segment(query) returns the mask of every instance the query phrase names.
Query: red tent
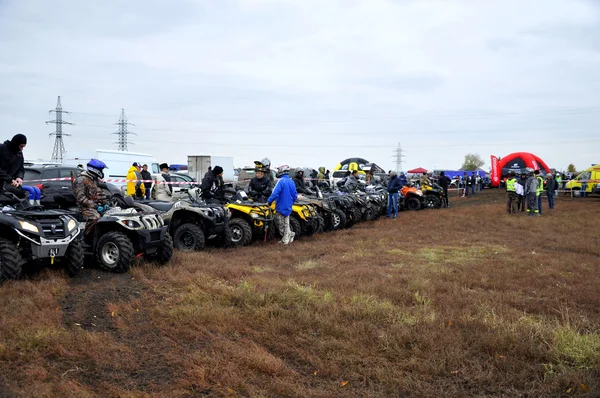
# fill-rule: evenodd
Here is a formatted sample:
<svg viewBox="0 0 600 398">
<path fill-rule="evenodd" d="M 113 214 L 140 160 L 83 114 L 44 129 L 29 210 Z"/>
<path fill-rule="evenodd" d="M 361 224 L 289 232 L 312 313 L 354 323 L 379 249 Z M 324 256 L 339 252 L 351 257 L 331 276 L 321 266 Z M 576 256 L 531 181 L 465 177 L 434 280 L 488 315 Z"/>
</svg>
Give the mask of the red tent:
<svg viewBox="0 0 600 398">
<path fill-rule="evenodd" d="M 426 173 L 429 171 L 421 167 L 418 168 L 406 171 L 408 172 L 406 173 L 413 174 L 419 174 Z"/>
</svg>

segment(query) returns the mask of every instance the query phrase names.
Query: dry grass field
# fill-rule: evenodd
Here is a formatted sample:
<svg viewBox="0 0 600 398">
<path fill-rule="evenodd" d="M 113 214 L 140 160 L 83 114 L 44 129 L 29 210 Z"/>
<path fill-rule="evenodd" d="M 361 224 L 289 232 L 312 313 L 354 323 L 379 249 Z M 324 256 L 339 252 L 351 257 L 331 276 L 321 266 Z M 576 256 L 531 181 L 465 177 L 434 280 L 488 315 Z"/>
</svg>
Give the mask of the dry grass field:
<svg viewBox="0 0 600 398">
<path fill-rule="evenodd" d="M 45 270 L 27 279 L 0 285 L 0 396 L 139 397 L 143 396 L 358 397 L 549 397 L 600 396 L 600 199 L 557 199 L 557 209 L 539 218 L 505 215 L 503 193 L 496 190 L 451 202 L 453 208 L 401 213 L 396 221 L 383 219 L 346 230 L 299 239 L 287 248 L 274 242 L 231 250 L 213 249 L 198 254 L 176 255 L 170 266 L 138 265 L 130 274 L 116 275 L 89 268 L 72 280 L 56 270 Z"/>
</svg>

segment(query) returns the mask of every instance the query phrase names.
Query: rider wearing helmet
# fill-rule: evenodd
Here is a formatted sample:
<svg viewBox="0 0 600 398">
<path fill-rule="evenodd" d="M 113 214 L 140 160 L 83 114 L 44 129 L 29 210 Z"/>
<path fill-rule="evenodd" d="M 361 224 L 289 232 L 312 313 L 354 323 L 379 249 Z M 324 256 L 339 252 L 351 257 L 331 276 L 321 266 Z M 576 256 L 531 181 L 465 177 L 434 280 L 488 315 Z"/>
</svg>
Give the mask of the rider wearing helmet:
<svg viewBox="0 0 600 398">
<path fill-rule="evenodd" d="M 280 176 L 280 180 L 279 180 L 267 202 L 270 205 L 275 202 L 276 211 L 275 220 L 279 230 L 283 236 L 280 242 L 281 243 L 286 245 L 293 242 L 295 234 L 290 228 L 290 215 L 292 212 L 293 203 L 297 200 L 297 192 L 294 184 L 290 179 L 288 175 L 290 169 L 288 165 L 283 165 L 278 168 L 278 173 Z"/>
<path fill-rule="evenodd" d="M 86 228 L 86 233 L 90 231 L 100 217 L 100 211 L 104 211 L 106 207 L 102 206 L 105 200 L 105 196 L 98 184 L 100 179 L 104 178 L 103 170 L 107 167 L 105 163 L 96 159 L 91 159 L 87 164 L 87 170 L 81 172 L 74 182 L 74 192 L 77 203 L 82 213 L 83 219 L 87 221 Z"/>
<path fill-rule="evenodd" d="M 271 180 L 266 174 L 268 167 L 262 162 L 269 159 L 264 159 L 261 162 L 255 161 L 256 166 L 255 171 L 255 177 L 252 178 L 249 184 L 247 193 L 250 198 L 257 202 L 265 202 L 271 194 L 273 188 L 273 184 Z"/>
<path fill-rule="evenodd" d="M 313 192 L 310 188 L 306 186 L 304 179 L 304 172 L 302 168 L 298 168 L 295 170 L 295 174 L 293 180 L 293 181 L 295 185 L 297 193 L 309 194 L 313 194 Z"/>
</svg>

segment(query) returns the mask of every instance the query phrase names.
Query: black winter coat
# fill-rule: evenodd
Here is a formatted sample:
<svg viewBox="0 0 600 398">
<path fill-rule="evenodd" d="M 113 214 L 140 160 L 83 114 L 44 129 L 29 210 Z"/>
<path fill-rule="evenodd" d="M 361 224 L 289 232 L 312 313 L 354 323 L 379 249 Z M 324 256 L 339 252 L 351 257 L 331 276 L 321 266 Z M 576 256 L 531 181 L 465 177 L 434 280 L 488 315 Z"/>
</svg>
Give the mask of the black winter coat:
<svg viewBox="0 0 600 398">
<path fill-rule="evenodd" d="M 273 189 L 272 181 L 266 176 L 261 179 L 257 177 L 252 178 L 249 184 L 248 189 L 248 195 L 252 198 L 258 201 L 266 201 L 271 194 Z"/>
<path fill-rule="evenodd" d="M 203 178 L 201 185 L 201 194 L 202 198 L 207 199 L 216 199 L 222 201 L 225 199 L 224 194 L 224 183 L 223 178 L 216 175 L 212 171 Z"/>
<path fill-rule="evenodd" d="M 17 147 L 16 151 L 11 147 L 11 143 L 7 140 L 2 144 L 0 144 L 0 190 L 3 187 L 5 182 L 10 184 L 14 179 L 19 178 L 23 179 L 24 175 L 24 161 L 23 154 Z"/>
</svg>

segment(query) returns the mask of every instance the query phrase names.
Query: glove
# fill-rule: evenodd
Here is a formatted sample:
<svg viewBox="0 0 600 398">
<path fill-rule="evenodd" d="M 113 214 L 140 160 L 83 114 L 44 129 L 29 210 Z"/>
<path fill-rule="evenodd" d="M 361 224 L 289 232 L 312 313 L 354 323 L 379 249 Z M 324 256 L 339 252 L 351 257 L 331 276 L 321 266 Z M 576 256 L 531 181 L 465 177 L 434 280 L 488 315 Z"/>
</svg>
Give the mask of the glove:
<svg viewBox="0 0 600 398">
<path fill-rule="evenodd" d="M 100 213 L 102 213 L 104 211 L 104 207 L 100 205 L 97 207 L 97 211 Z"/>
<path fill-rule="evenodd" d="M 103 207 L 103 212 L 105 212 L 109 210 L 110 208 L 111 207 L 107 204 L 106 203 Z"/>
</svg>

